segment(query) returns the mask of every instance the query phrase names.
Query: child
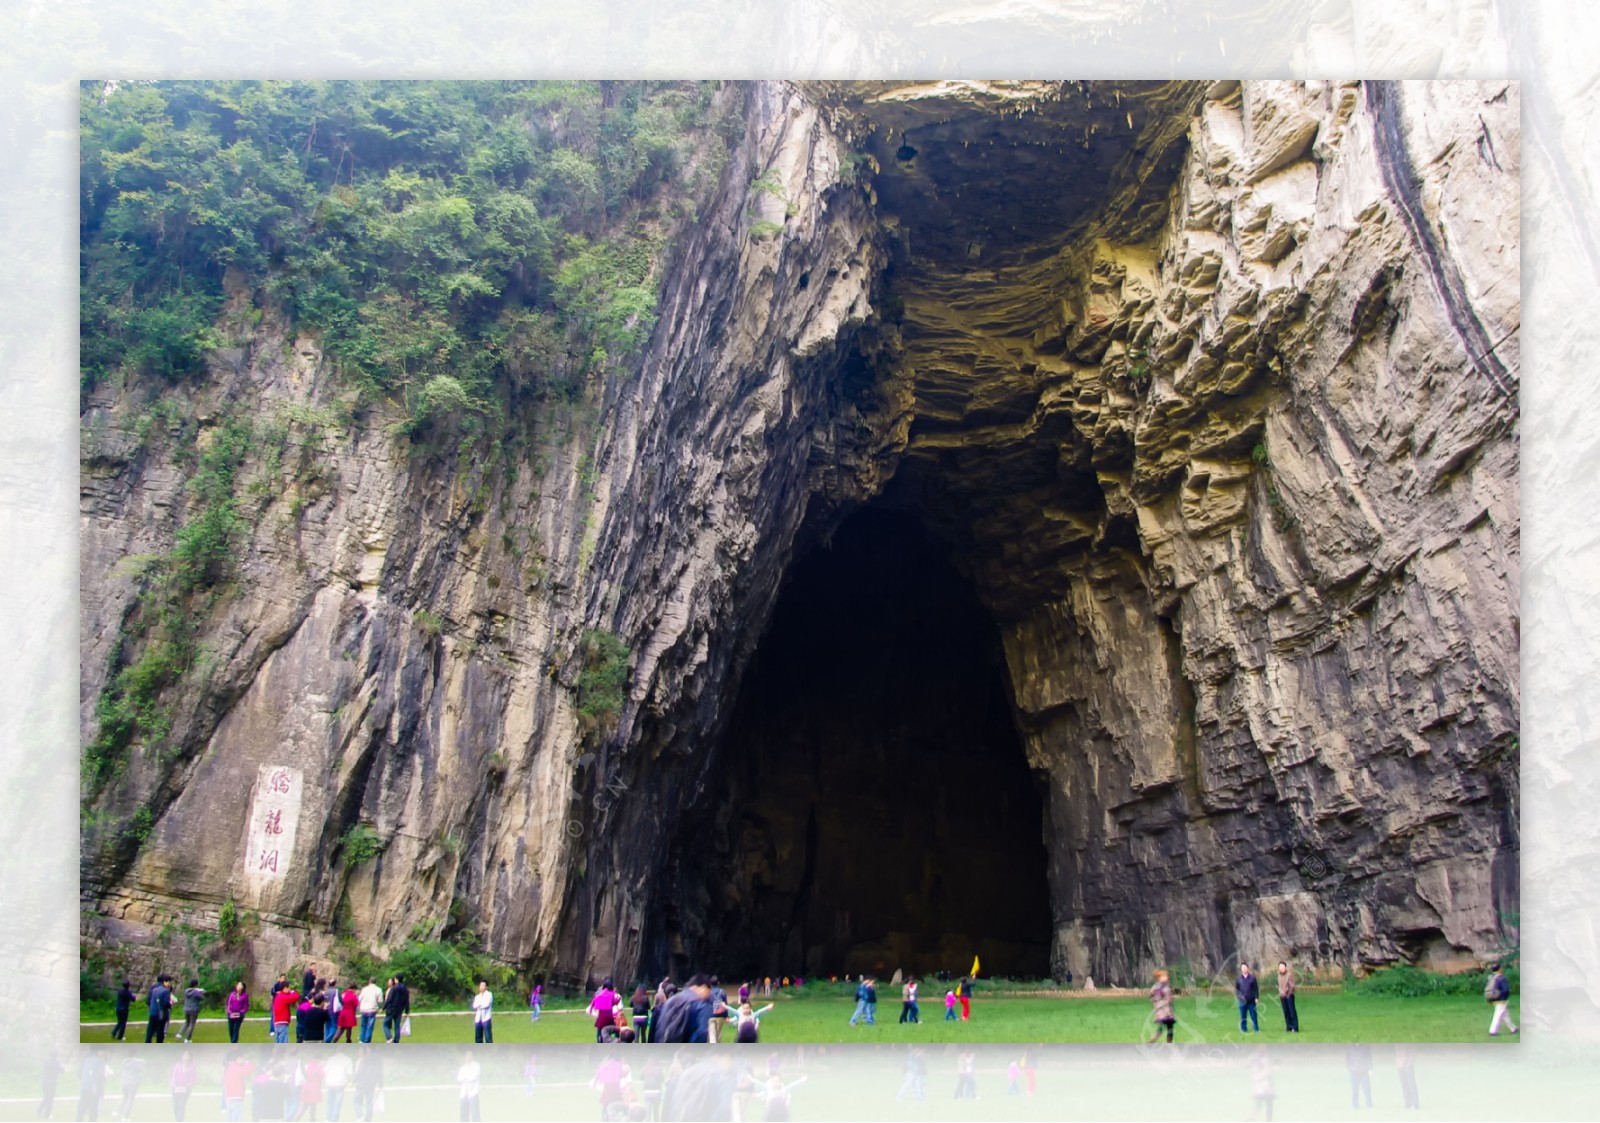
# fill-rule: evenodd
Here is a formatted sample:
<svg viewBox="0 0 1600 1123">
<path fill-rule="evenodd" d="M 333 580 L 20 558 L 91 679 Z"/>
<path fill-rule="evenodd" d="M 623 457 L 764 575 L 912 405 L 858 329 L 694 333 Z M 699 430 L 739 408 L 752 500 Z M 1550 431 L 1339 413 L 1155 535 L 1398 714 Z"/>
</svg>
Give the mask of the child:
<svg viewBox="0 0 1600 1123">
<path fill-rule="evenodd" d="M 953 989 L 947 991 L 945 1001 L 946 1011 L 945 1020 L 956 1020 L 955 1008 L 956 1004 L 956 997 Z"/>
<path fill-rule="evenodd" d="M 736 1043 L 759 1043 L 759 1018 L 774 1007 L 770 1002 L 759 1010 L 752 1010 L 750 1003 L 746 1002 L 739 1006 L 737 1013 Z"/>
</svg>

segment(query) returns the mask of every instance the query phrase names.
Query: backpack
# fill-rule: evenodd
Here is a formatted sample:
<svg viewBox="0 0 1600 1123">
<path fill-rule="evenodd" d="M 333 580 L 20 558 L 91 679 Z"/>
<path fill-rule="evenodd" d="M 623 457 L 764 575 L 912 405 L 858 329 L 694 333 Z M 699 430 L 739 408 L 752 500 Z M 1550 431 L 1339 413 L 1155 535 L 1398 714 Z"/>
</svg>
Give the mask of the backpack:
<svg viewBox="0 0 1600 1123">
<path fill-rule="evenodd" d="M 658 1008 L 652 1038 L 655 1042 L 670 1043 L 688 1043 L 692 1030 L 692 1008 L 696 1000 L 692 994 L 686 990 L 675 994 Z"/>
</svg>

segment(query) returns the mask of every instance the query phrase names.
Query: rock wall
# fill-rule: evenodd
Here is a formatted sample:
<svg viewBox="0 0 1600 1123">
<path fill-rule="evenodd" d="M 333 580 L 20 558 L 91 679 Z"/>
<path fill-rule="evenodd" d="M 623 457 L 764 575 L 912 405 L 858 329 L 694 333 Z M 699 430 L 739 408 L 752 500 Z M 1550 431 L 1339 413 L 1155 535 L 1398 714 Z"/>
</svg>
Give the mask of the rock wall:
<svg viewBox="0 0 1600 1123">
<path fill-rule="evenodd" d="M 85 940 L 152 944 L 168 918 L 208 927 L 227 898 L 262 912 L 257 963 L 329 951 L 335 926 L 381 948 L 417 932 L 471 929 L 498 958 L 572 979 L 698 953 L 678 901 L 702 877 L 666 840 L 721 784 L 720 736 L 791 561 L 863 502 L 909 511 L 949 548 L 1002 634 L 1018 731 L 1050 791 L 1045 824 L 1056 967 L 1127 983 L 1160 961 L 1221 970 L 1240 955 L 1323 965 L 1459 958 L 1495 947 L 1517 902 L 1517 88 L 1510 84 L 1267 83 L 751 85 L 745 138 L 665 281 L 660 320 L 635 380 L 597 389 L 592 426 L 539 418 L 495 460 L 441 463 L 407 456 L 377 415 L 334 426 L 343 393 L 315 346 L 270 323 L 180 400 L 201 431 L 233 405 L 288 418 L 289 451 L 322 465 L 313 485 L 262 490 L 237 592 L 201 623 L 210 659 L 175 707 L 176 763 L 142 756 L 85 813 Z M 134 434 L 138 399 L 104 393 L 83 416 L 82 691 L 85 740 L 144 555 L 166 549 L 186 498 L 167 444 Z M 613 725 L 585 733 L 575 708 L 581 636 L 596 628 L 630 645 L 627 703 Z M 149 837 L 130 859 L 99 844 L 141 807 L 154 810 Z M 292 840 L 275 869 L 261 869 L 262 818 L 276 809 Z M 374 861 L 347 862 L 339 837 L 361 821 L 382 841 Z"/>
</svg>

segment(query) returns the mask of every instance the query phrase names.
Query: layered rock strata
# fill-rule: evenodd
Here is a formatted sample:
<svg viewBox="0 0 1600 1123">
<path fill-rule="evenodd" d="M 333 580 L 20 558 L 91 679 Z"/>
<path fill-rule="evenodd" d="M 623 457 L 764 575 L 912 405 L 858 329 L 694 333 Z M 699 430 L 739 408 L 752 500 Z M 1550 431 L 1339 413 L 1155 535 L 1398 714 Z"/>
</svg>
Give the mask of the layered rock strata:
<svg viewBox="0 0 1600 1123">
<path fill-rule="evenodd" d="M 726 791 L 726 730 L 740 682 L 792 564 L 864 504 L 918 519 L 971 583 L 1001 642 L 1015 726 L 1042 786 L 1053 967 L 1129 983 L 1162 961 L 1219 971 L 1241 956 L 1322 965 L 1449 960 L 1492 950 L 1517 910 L 1517 92 L 1514 84 L 1263 83 L 752 85 L 745 138 L 665 281 L 660 320 L 635 379 L 598 395 L 595 427 L 508 449 L 505 463 L 439 465 L 405 456 L 376 417 L 352 427 L 292 425 L 293 440 L 324 467 L 313 490 L 267 497 L 243 557 L 241 589 L 204 622 L 208 669 L 176 705 L 177 764 L 141 756 L 85 814 L 86 939 L 150 944 L 169 918 L 205 928 L 226 899 L 262 913 L 257 962 L 328 950 L 335 926 L 374 946 L 469 928 L 501 959 L 568 978 L 693 960 L 716 950 L 706 888 L 735 872 L 676 843 L 682 824 Z M 130 435 L 136 402 L 105 392 L 84 413 L 82 691 L 85 738 L 138 577 L 132 557 L 166 549 L 184 503 L 181 469 Z M 205 427 L 232 402 L 303 418 L 336 409 L 342 392 L 312 341 L 269 327 L 181 403 Z M 588 631 L 611 632 L 630 646 L 627 701 L 610 725 L 580 730 L 575 691 Z M 94 832 L 141 809 L 154 813 L 149 837 L 130 863 L 105 859 Z M 259 869 L 257 807 L 292 825 L 279 870 Z M 348 862 L 338 840 L 361 822 L 382 841 L 372 862 Z"/>
</svg>

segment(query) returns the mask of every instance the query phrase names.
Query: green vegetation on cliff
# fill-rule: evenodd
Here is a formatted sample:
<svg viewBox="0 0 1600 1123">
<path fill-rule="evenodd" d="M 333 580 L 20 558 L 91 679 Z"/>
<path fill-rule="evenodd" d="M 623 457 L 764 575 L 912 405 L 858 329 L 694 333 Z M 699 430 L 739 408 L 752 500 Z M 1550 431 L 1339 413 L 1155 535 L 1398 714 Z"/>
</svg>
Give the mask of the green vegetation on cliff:
<svg viewBox="0 0 1600 1123">
<path fill-rule="evenodd" d="M 734 117 L 712 121 L 714 82 L 84 82 L 81 91 L 81 382 L 84 393 L 121 371 L 176 381 L 201 371 L 206 353 L 222 343 L 228 294 L 247 293 L 246 327 L 269 305 L 320 336 L 325 351 L 369 397 L 404 401 L 414 433 L 447 416 L 474 428 L 480 418 L 635 354 L 654 323 L 657 280 L 674 222 L 721 167 Z"/>
<path fill-rule="evenodd" d="M 595 382 L 629 368 L 655 323 L 658 284 L 675 235 L 720 173 L 742 121 L 736 90 L 718 99 L 718 82 L 93 82 L 80 87 L 80 393 L 111 385 L 146 405 L 134 428 L 141 451 L 164 439 L 175 464 L 191 475 L 171 550 L 138 560 L 140 593 L 125 617 L 83 762 L 86 795 L 97 795 L 139 743 L 165 754 L 176 724 L 169 693 L 200 661 L 203 622 L 231 586 L 246 528 L 281 486 L 282 456 L 294 418 L 256 418 L 232 407 L 204 431 L 163 393 L 197 382 L 217 348 L 257 346 L 264 319 L 313 335 L 364 408 L 382 404 L 398 419 L 393 428 L 424 450 L 491 446 L 540 399 L 574 402 Z M 143 837 L 124 828 L 116 844 L 127 857 Z"/>
</svg>

